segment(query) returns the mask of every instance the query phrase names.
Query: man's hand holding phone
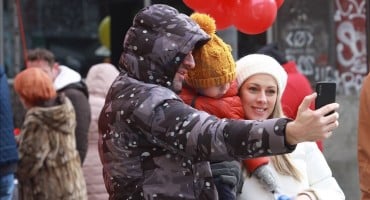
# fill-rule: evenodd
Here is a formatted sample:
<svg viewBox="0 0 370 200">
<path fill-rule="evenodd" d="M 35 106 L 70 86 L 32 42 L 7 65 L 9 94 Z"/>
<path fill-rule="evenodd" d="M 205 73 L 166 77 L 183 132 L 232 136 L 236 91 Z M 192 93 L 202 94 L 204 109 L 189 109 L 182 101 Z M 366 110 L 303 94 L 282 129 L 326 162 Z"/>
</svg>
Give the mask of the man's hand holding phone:
<svg viewBox="0 0 370 200">
<path fill-rule="evenodd" d="M 339 114 L 336 110 L 340 107 L 338 103 L 332 103 L 321 105 L 321 107 L 315 110 L 310 110 L 309 105 L 319 96 L 316 92 L 312 94 L 305 97 L 298 109 L 297 116 L 295 120 L 288 123 L 286 129 L 286 141 L 291 145 L 297 144 L 301 142 L 308 141 L 313 141 L 325 139 L 331 136 L 333 130 L 339 126 L 338 117 L 339 119 Z"/>
</svg>

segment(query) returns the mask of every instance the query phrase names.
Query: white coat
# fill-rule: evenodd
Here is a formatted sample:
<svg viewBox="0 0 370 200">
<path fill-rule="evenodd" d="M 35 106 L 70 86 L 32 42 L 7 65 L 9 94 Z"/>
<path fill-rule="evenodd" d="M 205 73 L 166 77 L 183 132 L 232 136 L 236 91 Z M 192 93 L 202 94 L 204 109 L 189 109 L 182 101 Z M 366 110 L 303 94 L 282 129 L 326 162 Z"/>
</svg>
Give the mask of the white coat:
<svg viewBox="0 0 370 200">
<path fill-rule="evenodd" d="M 276 179 L 278 187 L 279 193 L 290 196 L 294 196 L 303 191 L 308 189 L 313 190 L 320 200 L 341 200 L 345 199 L 345 195 L 338 184 L 336 180 L 332 175 L 331 170 L 326 161 L 322 153 L 314 142 L 305 142 L 297 145 L 296 150 L 289 154 L 293 163 L 297 169 L 301 172 L 302 178 L 300 182 L 290 176 L 282 175 L 277 173 L 271 162 L 269 164 Z M 244 183 L 242 193 L 239 195 L 238 200 L 248 200 L 252 199 L 265 200 L 275 200 L 274 195 L 263 188 L 256 178 L 252 176 L 244 178 Z"/>
</svg>

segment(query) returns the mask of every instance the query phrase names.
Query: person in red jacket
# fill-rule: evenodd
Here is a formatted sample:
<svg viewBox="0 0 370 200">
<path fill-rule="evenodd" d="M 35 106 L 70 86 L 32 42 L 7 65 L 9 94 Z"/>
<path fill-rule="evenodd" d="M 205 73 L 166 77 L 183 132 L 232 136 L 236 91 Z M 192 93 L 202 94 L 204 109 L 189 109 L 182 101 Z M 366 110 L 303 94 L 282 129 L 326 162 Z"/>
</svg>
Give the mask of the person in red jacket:
<svg viewBox="0 0 370 200">
<path fill-rule="evenodd" d="M 237 88 L 235 68 L 235 61 L 232 56 L 231 51 L 231 47 L 225 43 L 215 34 L 216 30 L 215 20 L 205 14 L 195 13 L 190 16 L 194 21 L 198 23 L 205 32 L 210 35 L 211 40 L 199 49 L 193 51 L 194 62 L 197 67 L 189 71 L 185 77 L 186 85 L 179 95 L 186 103 L 199 110 L 203 110 L 220 118 L 244 119 L 244 111 L 238 93 Z M 211 162 L 212 173 L 217 188 L 219 199 L 236 199 L 236 193 L 241 191 L 243 176 L 240 162 L 234 161 Z M 256 169 L 263 169 L 269 162 L 269 157 L 260 157 L 242 161 L 248 172 L 253 175 Z M 273 181 L 263 183 L 269 187 L 275 187 Z M 264 180 L 274 180 L 272 175 Z"/>
<path fill-rule="evenodd" d="M 288 75 L 287 84 L 284 92 L 282 96 L 282 103 L 284 115 L 290 118 L 295 119 L 297 114 L 298 108 L 304 97 L 308 95 L 313 93 L 313 90 L 309 81 L 307 77 L 298 70 L 297 65 L 294 60 L 287 60 L 285 53 L 279 49 L 277 43 L 272 43 L 264 46 L 259 49 L 256 53 L 268 55 L 272 57 L 279 62 L 279 64 L 283 66 L 284 70 L 286 71 Z M 317 144 L 320 150 L 323 151 L 323 146 L 322 141 L 316 141 Z M 314 110 L 314 104 L 310 104 L 310 109 Z"/>
</svg>

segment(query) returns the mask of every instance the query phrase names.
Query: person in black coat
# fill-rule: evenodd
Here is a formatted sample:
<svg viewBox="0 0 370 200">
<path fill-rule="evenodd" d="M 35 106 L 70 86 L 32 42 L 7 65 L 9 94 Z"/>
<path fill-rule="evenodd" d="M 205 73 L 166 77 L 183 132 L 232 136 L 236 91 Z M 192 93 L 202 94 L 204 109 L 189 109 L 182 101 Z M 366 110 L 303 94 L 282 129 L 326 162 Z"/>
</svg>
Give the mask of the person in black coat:
<svg viewBox="0 0 370 200">
<path fill-rule="evenodd" d="M 90 123 L 91 113 L 90 106 L 88 100 L 88 92 L 87 87 L 83 81 L 80 75 L 75 71 L 66 66 L 58 64 L 55 60 L 55 58 L 53 53 L 46 49 L 40 48 L 36 48 L 28 51 L 27 63 L 27 67 L 36 67 L 41 69 L 49 75 L 53 81 L 55 87 L 58 93 L 64 93 L 70 99 L 75 110 L 76 116 L 76 121 L 77 125 L 75 129 L 76 143 L 76 147 L 79 153 L 81 161 L 81 164 L 83 164 L 87 152 L 88 146 L 88 132 Z"/>
</svg>

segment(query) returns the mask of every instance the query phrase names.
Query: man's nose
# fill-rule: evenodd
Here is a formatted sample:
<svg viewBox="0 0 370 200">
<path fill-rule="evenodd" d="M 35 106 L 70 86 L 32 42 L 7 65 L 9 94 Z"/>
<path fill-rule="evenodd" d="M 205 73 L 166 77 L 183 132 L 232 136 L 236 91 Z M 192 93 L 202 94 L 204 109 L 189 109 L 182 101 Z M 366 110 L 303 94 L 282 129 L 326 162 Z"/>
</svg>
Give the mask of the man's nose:
<svg viewBox="0 0 370 200">
<path fill-rule="evenodd" d="M 194 58 L 192 54 L 192 52 L 191 52 L 184 58 L 183 63 L 183 65 L 186 66 L 187 69 L 193 69 L 195 67 L 195 63 Z"/>
</svg>

